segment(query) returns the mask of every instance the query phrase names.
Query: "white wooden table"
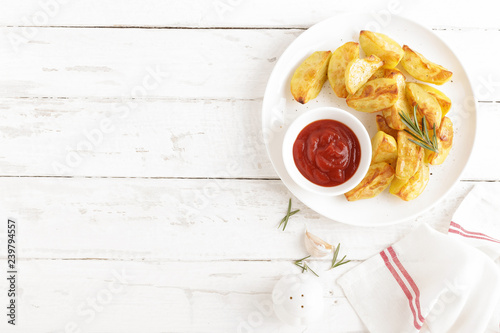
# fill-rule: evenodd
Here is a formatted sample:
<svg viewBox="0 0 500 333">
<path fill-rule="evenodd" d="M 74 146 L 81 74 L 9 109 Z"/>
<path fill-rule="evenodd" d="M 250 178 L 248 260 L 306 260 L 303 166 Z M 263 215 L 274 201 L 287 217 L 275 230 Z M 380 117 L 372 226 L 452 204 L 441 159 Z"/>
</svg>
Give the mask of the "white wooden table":
<svg viewBox="0 0 500 333">
<path fill-rule="evenodd" d="M 307 332 L 367 332 L 334 280 L 338 276 L 395 241 L 419 223 L 427 223 L 444 232 L 456 207 L 475 183 L 500 181 L 498 132 L 500 92 L 500 25 L 496 0 L 456 1 L 309 1 L 289 0 L 196 0 L 162 1 L 158 0 L 16 1 L 1 0 L 0 107 L 0 242 L 1 272 L 7 271 L 6 254 L 7 217 L 15 218 L 18 224 L 18 315 L 16 328 L 9 326 L 2 311 L 0 332 L 295 332 L 282 327 L 269 310 L 270 292 L 280 277 L 297 269 L 291 262 L 306 255 L 302 239 L 306 222 L 311 231 L 341 246 L 353 262 L 325 273 L 329 259 L 313 262 L 324 285 L 328 312 L 324 323 Z M 373 14 L 375 22 L 387 20 L 390 8 L 435 30 L 456 52 L 470 73 L 479 103 L 479 130 L 473 159 L 452 193 L 435 208 L 411 222 L 383 228 L 358 228 L 330 221 L 304 206 L 290 194 L 273 170 L 260 137 L 261 106 L 265 85 L 276 60 L 290 43 L 308 27 L 338 13 L 362 8 Z M 291 196 L 300 212 L 283 232 L 276 229 Z M 7 306 L 7 280 L 0 274 L 0 308 Z"/>
</svg>

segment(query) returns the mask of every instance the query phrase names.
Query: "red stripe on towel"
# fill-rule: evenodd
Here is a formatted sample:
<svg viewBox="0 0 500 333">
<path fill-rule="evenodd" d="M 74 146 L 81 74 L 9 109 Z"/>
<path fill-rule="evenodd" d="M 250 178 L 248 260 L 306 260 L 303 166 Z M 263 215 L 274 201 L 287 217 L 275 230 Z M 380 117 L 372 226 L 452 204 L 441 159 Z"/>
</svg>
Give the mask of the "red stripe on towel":
<svg viewBox="0 0 500 333">
<path fill-rule="evenodd" d="M 485 234 L 477 232 L 468 231 L 458 224 L 454 222 L 451 222 L 450 227 L 448 231 L 449 233 L 453 233 L 458 234 L 465 237 L 478 239 L 491 241 L 492 242 L 500 243 L 500 240 L 498 240 Z M 455 228 L 457 229 L 453 229 L 453 227 Z"/>
<path fill-rule="evenodd" d="M 421 313 L 420 300 L 420 292 L 418 287 L 414 281 L 401 263 L 394 250 L 392 246 L 387 249 L 397 266 L 403 274 L 407 281 L 409 283 L 413 290 L 416 296 L 415 301 L 419 319 L 423 323 L 425 319 L 423 317 Z"/>
<path fill-rule="evenodd" d="M 403 291 L 407 298 L 409 303 L 410 309 L 413 315 L 414 319 L 414 325 L 417 330 L 421 330 L 422 326 L 418 321 L 416 312 L 412 302 L 413 298 L 413 297 L 400 276 L 392 265 L 384 251 L 383 250 L 380 254 L 386 266 L 389 270 Z"/>
</svg>

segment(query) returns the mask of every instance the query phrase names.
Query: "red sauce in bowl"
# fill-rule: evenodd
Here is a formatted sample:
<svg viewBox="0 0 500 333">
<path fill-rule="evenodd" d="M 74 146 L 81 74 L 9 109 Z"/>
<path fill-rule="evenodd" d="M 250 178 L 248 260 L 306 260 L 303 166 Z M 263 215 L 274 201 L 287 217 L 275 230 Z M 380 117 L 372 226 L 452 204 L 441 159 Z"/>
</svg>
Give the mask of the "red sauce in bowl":
<svg viewBox="0 0 500 333">
<path fill-rule="evenodd" d="M 293 153 L 294 161 L 298 169 L 303 176 L 310 181 L 315 184 L 326 187 L 336 186 L 344 183 L 351 178 L 359 166 L 361 155 L 360 143 L 353 131 L 343 123 L 329 119 L 323 119 L 311 123 L 304 128 L 299 134 L 293 146 Z"/>
</svg>

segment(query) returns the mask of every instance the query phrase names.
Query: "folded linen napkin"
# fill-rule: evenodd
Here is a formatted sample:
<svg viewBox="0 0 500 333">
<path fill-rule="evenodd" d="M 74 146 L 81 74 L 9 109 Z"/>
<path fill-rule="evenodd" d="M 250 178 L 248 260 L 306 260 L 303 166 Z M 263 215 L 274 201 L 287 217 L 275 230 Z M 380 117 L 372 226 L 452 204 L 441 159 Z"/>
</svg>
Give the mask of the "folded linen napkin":
<svg viewBox="0 0 500 333">
<path fill-rule="evenodd" d="M 447 235 L 438 232 L 425 224 L 420 225 L 403 239 L 347 272 L 337 280 L 351 304 L 369 331 L 373 333 L 394 333 L 417 332 L 448 333 L 471 333 L 500 332 L 500 266 L 495 261 L 500 255 L 500 190 L 479 186 L 471 191 L 454 215 Z"/>
</svg>

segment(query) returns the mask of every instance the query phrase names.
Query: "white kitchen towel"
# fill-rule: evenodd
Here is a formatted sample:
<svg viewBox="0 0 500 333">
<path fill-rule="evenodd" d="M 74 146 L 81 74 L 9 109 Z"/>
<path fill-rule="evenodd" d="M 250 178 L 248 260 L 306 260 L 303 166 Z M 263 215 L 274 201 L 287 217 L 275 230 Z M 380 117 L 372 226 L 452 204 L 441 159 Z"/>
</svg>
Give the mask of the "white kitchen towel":
<svg viewBox="0 0 500 333">
<path fill-rule="evenodd" d="M 454 214 L 448 231 L 450 236 L 463 241 L 483 251 L 495 261 L 500 260 L 500 184 L 496 183 L 477 185 L 467 196 Z"/>
<path fill-rule="evenodd" d="M 483 199 L 492 192 L 477 188 L 470 193 L 454 216 L 448 236 L 438 232 L 424 224 L 419 226 L 403 239 L 344 274 L 338 281 L 355 310 L 370 332 L 379 333 L 429 332 L 434 333 L 471 333 L 500 332 L 499 304 L 500 300 L 500 268 L 492 259 L 500 248 L 498 233 L 500 229 L 500 217 L 498 213 L 498 195 L 495 200 Z M 481 202 L 481 212 L 471 213 L 477 202 Z M 478 221 L 493 221 L 486 230 L 481 229 L 483 223 Z M 470 222 L 466 217 L 473 218 L 476 222 Z M 494 214 L 498 214 L 490 220 L 489 214 Z M 492 243 L 486 246 L 482 242 Z"/>
</svg>

